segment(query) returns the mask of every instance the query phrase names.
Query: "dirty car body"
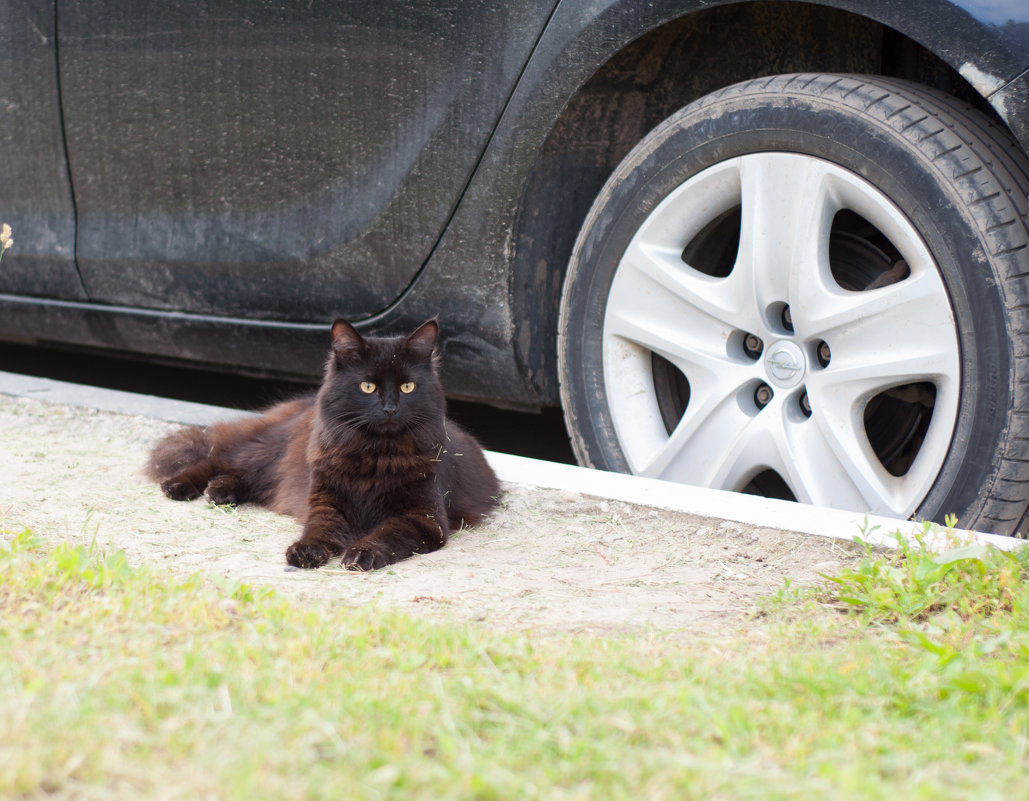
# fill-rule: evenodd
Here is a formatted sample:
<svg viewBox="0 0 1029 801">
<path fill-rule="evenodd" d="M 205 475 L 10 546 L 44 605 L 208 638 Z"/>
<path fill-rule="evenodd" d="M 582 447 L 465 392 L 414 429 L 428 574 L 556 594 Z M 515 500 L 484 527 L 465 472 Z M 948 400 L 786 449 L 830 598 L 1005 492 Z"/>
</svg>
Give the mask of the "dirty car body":
<svg viewBox="0 0 1029 801">
<path fill-rule="evenodd" d="M 823 436 L 807 449 L 815 467 L 853 475 L 854 491 L 839 496 L 777 463 L 790 457 L 786 434 L 759 454 L 735 424 L 708 420 L 751 455 L 708 476 L 676 471 L 673 459 L 632 452 L 650 434 L 628 425 L 610 380 L 615 329 L 599 320 L 631 278 L 620 257 L 669 192 L 639 146 L 666 153 L 673 146 L 651 132 L 694 124 L 677 113 L 730 87 L 786 75 L 872 76 L 918 98 L 943 97 L 944 111 L 970 107 L 980 128 L 1006 138 L 1016 174 L 1029 150 L 1029 10 L 1024 3 L 929 0 L 724 1 L 532 0 L 521 3 L 344 2 L 300 7 L 274 2 L 167 3 L 145 8 L 127 0 L 14 0 L 1 4 L 0 215 L 13 226 L 17 245 L 0 267 L 0 339 L 96 349 L 262 375 L 312 379 L 320 372 L 328 321 L 344 316 L 366 334 L 392 333 L 440 316 L 446 387 L 456 397 L 523 409 L 563 404 L 578 457 L 584 464 L 869 511 L 936 518 L 959 512 L 963 523 L 1011 534 L 1020 528 L 1029 493 L 1012 429 L 1023 407 L 1018 321 L 990 337 L 977 359 L 994 364 L 972 381 L 970 350 L 981 314 L 994 311 L 971 279 L 940 265 L 941 282 L 927 303 L 953 304 L 954 367 L 942 368 L 940 381 L 905 373 L 891 388 L 894 406 L 919 394 L 920 413 L 892 412 L 867 439 Z M 775 347 L 812 376 L 800 391 L 763 375 L 724 392 L 756 421 L 768 396 L 799 426 L 796 404 L 817 424 L 843 407 L 817 404 L 818 371 L 841 365 L 846 347 L 825 333 L 803 339 L 788 320 L 799 313 L 783 295 L 775 328 L 738 325 L 725 341 L 744 343 L 729 361 L 767 370 L 781 369 L 783 359 L 762 362 Z M 641 383 L 657 418 L 659 451 L 684 431 L 703 384 L 691 361 L 642 338 L 629 344 L 647 359 Z M 799 153 L 799 169 L 829 161 L 843 193 L 868 198 L 867 219 L 881 206 L 907 213 L 902 196 L 851 162 L 785 137 L 777 150 Z M 846 249 L 860 262 L 873 246 L 897 263 L 924 240 L 927 264 L 947 261 L 934 249 L 932 212 L 898 225 L 893 249 L 853 224 L 824 247 Z M 923 441 L 936 443 L 918 488 L 901 487 Z M 628 231 L 606 221 L 639 203 L 645 211 Z M 729 155 L 771 170 L 759 143 Z M 681 170 L 676 187 L 716 165 L 718 154 Z M 966 422 L 1004 406 L 987 434 Z M 784 83 L 784 108 L 808 103 Z M 904 327 L 893 314 L 882 323 L 895 340 Z M 874 417 L 878 395 L 851 416 Z M 760 92 L 752 87 L 740 96 L 753 108 Z M 831 113 L 851 115 L 842 94 Z M 863 289 L 886 283 L 877 273 Z M 713 267 L 704 280 L 726 278 Z"/>
</svg>

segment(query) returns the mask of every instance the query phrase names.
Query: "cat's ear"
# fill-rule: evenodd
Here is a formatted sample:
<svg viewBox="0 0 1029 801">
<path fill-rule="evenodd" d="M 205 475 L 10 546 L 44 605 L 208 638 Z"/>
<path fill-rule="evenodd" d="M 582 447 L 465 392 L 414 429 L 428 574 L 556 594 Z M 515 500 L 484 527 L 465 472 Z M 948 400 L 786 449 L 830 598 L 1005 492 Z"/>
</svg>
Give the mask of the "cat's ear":
<svg viewBox="0 0 1029 801">
<path fill-rule="evenodd" d="M 331 327 L 333 352 L 337 361 L 342 363 L 362 358 L 364 354 L 365 346 L 364 340 L 351 324 L 342 319 L 337 319 Z"/>
<path fill-rule="evenodd" d="M 436 319 L 431 319 L 422 325 L 405 339 L 405 349 L 415 358 L 422 361 L 430 361 L 434 353 L 438 338 L 438 324 Z"/>
</svg>

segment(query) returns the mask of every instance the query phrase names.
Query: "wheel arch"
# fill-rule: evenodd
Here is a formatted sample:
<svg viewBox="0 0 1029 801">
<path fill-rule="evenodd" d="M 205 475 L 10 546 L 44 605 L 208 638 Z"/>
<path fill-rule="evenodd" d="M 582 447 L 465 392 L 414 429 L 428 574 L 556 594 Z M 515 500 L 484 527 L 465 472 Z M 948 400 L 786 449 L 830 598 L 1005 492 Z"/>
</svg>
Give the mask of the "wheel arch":
<svg viewBox="0 0 1029 801">
<path fill-rule="evenodd" d="M 596 195 L 617 165 L 645 134 L 673 112 L 704 95 L 734 83 L 773 74 L 814 71 L 876 74 L 913 80 L 963 99 L 1003 122 L 982 92 L 994 84 L 974 86 L 943 58 L 922 45 L 933 37 L 914 30 L 907 36 L 882 21 L 842 8 L 804 3 L 739 2 L 650 21 L 650 27 L 617 47 L 571 92 L 537 152 L 522 190 L 510 240 L 510 294 L 516 358 L 542 404 L 559 403 L 556 357 L 556 336 L 561 288 L 576 236 Z M 581 37 L 595 38 L 600 30 L 624 30 L 633 26 L 612 7 L 582 31 Z M 942 4 L 947 13 L 965 13 L 948 3 Z M 952 47 L 947 59 L 961 58 Z M 978 28 L 972 39 L 986 35 Z"/>
</svg>

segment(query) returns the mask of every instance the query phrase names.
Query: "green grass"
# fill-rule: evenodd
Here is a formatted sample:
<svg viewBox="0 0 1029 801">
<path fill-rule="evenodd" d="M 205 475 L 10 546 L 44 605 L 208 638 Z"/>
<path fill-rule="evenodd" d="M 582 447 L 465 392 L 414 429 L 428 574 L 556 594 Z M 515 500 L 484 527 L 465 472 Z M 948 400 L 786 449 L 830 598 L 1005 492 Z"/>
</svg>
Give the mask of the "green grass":
<svg viewBox="0 0 1029 801">
<path fill-rule="evenodd" d="M 871 799 L 1020 798 L 1029 792 L 1029 556 L 976 547 L 935 557 L 905 543 L 892 556 L 869 553 L 861 567 L 815 591 L 784 591 L 739 639 L 720 641 L 664 636 L 542 638 L 463 624 L 435 624 L 381 609 L 308 609 L 253 588 L 220 586 L 199 578 L 177 582 L 156 571 L 129 567 L 122 554 L 62 545 L 50 549 L 27 532 L 0 536 L 0 798 L 434 799 Z"/>
</svg>

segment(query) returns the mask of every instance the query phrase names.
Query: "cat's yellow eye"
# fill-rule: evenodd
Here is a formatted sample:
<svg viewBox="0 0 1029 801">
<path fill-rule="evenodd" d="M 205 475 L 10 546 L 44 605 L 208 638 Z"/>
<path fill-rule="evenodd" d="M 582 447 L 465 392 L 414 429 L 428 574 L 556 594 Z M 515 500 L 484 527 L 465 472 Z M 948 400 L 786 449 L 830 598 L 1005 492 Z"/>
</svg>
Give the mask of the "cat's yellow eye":
<svg viewBox="0 0 1029 801">
<path fill-rule="evenodd" d="M 370 394 L 376 391 L 376 386 L 374 383 L 365 381 L 360 383 L 360 390 L 366 394 Z"/>
<path fill-rule="evenodd" d="M 404 382 L 400 387 L 401 392 L 405 394 L 410 394 L 415 388 L 414 382 Z"/>
</svg>

